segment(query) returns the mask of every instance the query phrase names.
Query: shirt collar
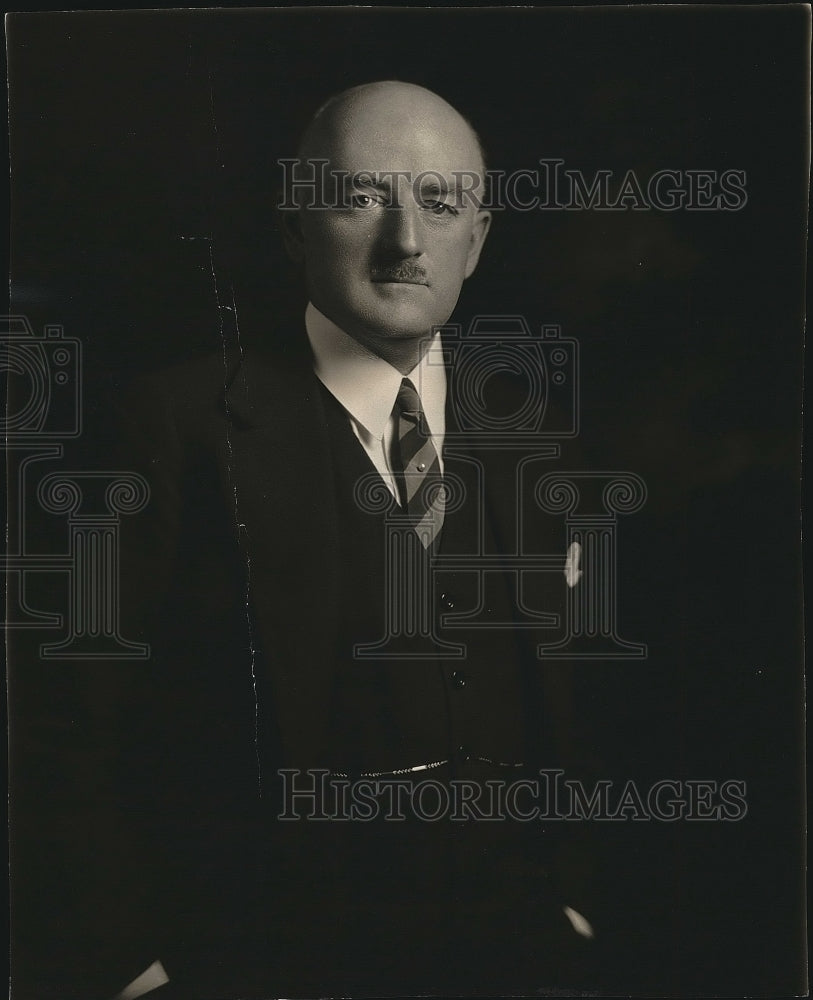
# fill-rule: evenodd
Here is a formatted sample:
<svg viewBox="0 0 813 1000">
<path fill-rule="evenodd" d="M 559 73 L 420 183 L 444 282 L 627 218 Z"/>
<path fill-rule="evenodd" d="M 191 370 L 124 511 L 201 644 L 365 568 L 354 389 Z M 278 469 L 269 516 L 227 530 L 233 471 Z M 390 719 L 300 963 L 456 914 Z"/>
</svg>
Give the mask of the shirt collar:
<svg viewBox="0 0 813 1000">
<path fill-rule="evenodd" d="M 320 380 L 351 416 L 377 441 L 383 438 L 403 377 L 401 373 L 387 362 L 360 344 L 320 312 L 313 304 L 309 302 L 305 316 L 305 325 L 314 356 L 314 370 Z M 445 431 L 446 376 L 439 332 L 416 367 L 408 376 L 420 395 L 427 422 L 434 437 L 441 437 Z"/>
</svg>

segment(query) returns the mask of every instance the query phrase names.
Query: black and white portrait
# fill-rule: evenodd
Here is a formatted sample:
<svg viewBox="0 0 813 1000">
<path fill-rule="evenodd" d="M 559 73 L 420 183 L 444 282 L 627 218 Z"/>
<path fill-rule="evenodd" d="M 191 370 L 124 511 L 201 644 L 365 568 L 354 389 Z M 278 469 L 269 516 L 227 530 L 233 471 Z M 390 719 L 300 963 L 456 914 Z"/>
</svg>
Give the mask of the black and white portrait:
<svg viewBox="0 0 813 1000">
<path fill-rule="evenodd" d="M 11 796 L 11 996 L 16 1000 L 267 1000 L 272 997 L 800 995 L 807 989 L 804 894 L 804 746 L 800 516 L 802 353 L 809 155 L 809 5 L 554 7 L 548 8 L 304 7 L 19 13 L 7 16 L 11 186 L 11 304 L 3 330 L 9 523 L 5 556 Z"/>
</svg>

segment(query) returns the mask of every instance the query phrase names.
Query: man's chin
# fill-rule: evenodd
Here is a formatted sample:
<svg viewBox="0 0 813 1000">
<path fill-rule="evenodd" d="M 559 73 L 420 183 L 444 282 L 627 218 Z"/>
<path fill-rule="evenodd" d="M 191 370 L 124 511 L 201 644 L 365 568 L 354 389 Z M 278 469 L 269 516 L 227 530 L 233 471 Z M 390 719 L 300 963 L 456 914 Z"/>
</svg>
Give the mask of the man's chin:
<svg viewBox="0 0 813 1000">
<path fill-rule="evenodd" d="M 426 311 L 418 311 L 393 304 L 387 308 L 365 316 L 363 324 L 367 337 L 371 339 L 391 341 L 417 341 L 429 337 L 438 321 L 426 316 Z"/>
<path fill-rule="evenodd" d="M 417 343 L 431 338 L 433 333 L 432 327 L 423 326 L 417 327 L 406 325 L 406 326 L 393 322 L 381 330 L 371 332 L 369 339 L 381 342 Z"/>
</svg>

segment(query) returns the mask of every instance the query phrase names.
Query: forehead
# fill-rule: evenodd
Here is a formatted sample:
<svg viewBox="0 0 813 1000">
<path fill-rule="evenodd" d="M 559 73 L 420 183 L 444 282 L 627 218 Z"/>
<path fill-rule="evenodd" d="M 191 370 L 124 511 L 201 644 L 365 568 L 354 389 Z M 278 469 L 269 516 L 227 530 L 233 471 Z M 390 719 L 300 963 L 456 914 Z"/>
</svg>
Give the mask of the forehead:
<svg viewBox="0 0 813 1000">
<path fill-rule="evenodd" d="M 470 127 L 451 107 L 441 102 L 426 103 L 389 100 L 360 100 L 338 110 L 326 126 L 317 155 L 330 159 L 330 168 L 352 172 L 367 171 L 378 173 L 389 171 L 408 171 L 414 176 L 431 170 L 447 178 L 459 171 L 482 171 L 478 143 Z"/>
</svg>

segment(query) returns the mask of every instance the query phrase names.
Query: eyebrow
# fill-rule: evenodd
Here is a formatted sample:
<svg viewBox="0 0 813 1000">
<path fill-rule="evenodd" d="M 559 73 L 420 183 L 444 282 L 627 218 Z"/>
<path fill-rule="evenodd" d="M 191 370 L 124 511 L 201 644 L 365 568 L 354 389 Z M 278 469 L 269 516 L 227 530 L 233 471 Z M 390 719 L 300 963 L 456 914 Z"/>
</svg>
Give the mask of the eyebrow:
<svg viewBox="0 0 813 1000">
<path fill-rule="evenodd" d="M 391 188 L 391 184 L 383 182 L 374 178 L 372 174 L 362 172 L 361 176 L 353 175 L 347 176 L 343 178 L 345 186 L 373 189 L 380 192 L 388 192 Z"/>
<path fill-rule="evenodd" d="M 449 185 L 445 183 L 439 184 L 437 178 L 434 177 L 421 184 L 420 190 L 422 195 L 429 194 L 441 194 L 456 193 L 457 189 L 456 183 Z"/>
<path fill-rule="evenodd" d="M 372 172 L 359 171 L 356 175 L 346 175 L 342 179 L 345 186 L 356 187 L 375 190 L 379 192 L 388 193 L 393 189 L 392 174 L 385 180 L 379 179 L 377 175 Z M 432 175 L 422 182 L 420 188 L 421 194 L 456 194 L 459 186 L 456 179 L 449 185 L 443 178 L 443 183 L 439 183 L 438 177 Z M 409 172 L 394 172 L 399 180 L 405 177 L 409 181 Z"/>
</svg>

